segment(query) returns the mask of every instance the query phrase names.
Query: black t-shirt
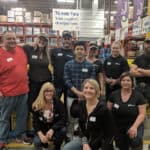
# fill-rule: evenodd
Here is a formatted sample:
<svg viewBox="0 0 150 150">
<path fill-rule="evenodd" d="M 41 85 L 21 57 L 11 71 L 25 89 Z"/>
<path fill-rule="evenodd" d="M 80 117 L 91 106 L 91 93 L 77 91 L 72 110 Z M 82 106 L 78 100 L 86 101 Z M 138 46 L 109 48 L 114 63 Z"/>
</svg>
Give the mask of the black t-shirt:
<svg viewBox="0 0 150 150">
<path fill-rule="evenodd" d="M 54 68 L 54 84 L 56 87 L 60 87 L 64 86 L 63 76 L 64 72 L 64 66 L 66 62 L 72 59 L 73 59 L 73 51 L 70 49 L 66 49 L 60 48 L 58 49 L 52 49 L 51 52 L 51 58 L 52 64 Z"/>
<path fill-rule="evenodd" d="M 28 59 L 29 69 L 29 79 L 35 82 L 39 82 L 50 81 L 52 80 L 52 75 L 49 69 L 48 68 L 49 63 L 48 58 L 46 53 L 47 52 L 43 53 L 43 57 L 41 60 L 39 57 L 39 50 L 34 48 L 34 47 L 29 45 L 25 45 L 23 48 L 26 54 Z"/>
<path fill-rule="evenodd" d="M 101 61 L 97 59 L 95 62 L 93 62 L 94 69 L 96 73 L 96 79 L 99 83 L 99 73 L 102 73 L 103 71 L 103 67 Z"/>
<path fill-rule="evenodd" d="M 140 68 L 146 69 L 150 69 L 150 57 L 148 57 L 143 54 L 143 55 L 136 57 L 136 58 L 133 63 L 134 64 L 135 64 Z M 136 77 L 137 83 L 145 82 L 146 83 L 150 84 L 150 77 L 144 76 L 142 77 Z"/>
<path fill-rule="evenodd" d="M 111 56 L 105 60 L 103 67 L 104 72 L 107 77 L 110 78 L 116 79 L 120 77 L 120 75 L 124 72 L 129 71 L 129 66 L 126 59 L 120 55 L 119 56 L 114 58 L 114 57 Z"/>
<path fill-rule="evenodd" d="M 139 91 L 133 90 L 131 95 L 128 101 L 127 102 L 123 102 L 121 96 L 121 90 L 116 90 L 118 91 L 113 92 L 109 98 L 109 101 L 113 103 L 112 111 L 117 125 L 117 128 L 121 130 L 121 129 L 125 130 L 131 127 L 131 126 L 134 122 L 136 119 L 138 115 L 138 106 L 141 105 L 145 104 L 146 103 L 144 98 L 143 95 L 138 92 Z"/>
</svg>

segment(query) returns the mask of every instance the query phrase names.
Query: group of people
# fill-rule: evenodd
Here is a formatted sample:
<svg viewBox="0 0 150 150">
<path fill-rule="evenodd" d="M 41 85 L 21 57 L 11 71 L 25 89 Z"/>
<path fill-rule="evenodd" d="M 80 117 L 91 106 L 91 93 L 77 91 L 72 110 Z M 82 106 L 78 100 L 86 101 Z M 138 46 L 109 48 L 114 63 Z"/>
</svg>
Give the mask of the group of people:
<svg viewBox="0 0 150 150">
<path fill-rule="evenodd" d="M 53 141 L 55 150 L 60 150 L 64 140 L 68 137 L 67 143 L 61 148 L 64 150 L 99 150 L 100 148 L 104 150 L 113 150 L 113 140 L 118 149 L 123 150 L 129 150 L 129 146 L 134 150 L 142 150 L 143 142 L 143 135 L 144 129 L 143 124 L 146 113 L 146 100 L 150 104 L 150 96 L 148 90 L 150 87 L 150 39 L 145 39 L 145 45 L 144 54 L 136 58 L 130 68 L 125 58 L 120 55 L 121 42 L 113 42 L 111 49 L 111 56 L 107 58 L 103 64 L 95 55 L 97 47 L 96 43 L 90 43 L 88 52 L 84 41 L 78 41 L 72 45 L 72 37 L 70 31 L 64 31 L 62 34 L 63 47 L 49 50 L 49 38 L 44 34 L 40 34 L 34 44 L 21 46 L 16 45 L 16 36 L 14 32 L 10 31 L 6 31 L 3 35 L 3 45 L 0 49 L 0 136 L 0 150 L 6 145 L 10 127 L 10 116 L 14 110 L 16 113 L 16 142 L 31 143 L 31 139 L 26 136 L 26 127 L 28 112 L 31 112 L 33 116 L 33 127 L 35 132 L 34 143 L 36 149 L 48 149 L 49 142 Z M 133 77 L 135 77 L 137 82 L 135 87 Z M 63 93 L 64 102 L 60 101 Z"/>
</svg>

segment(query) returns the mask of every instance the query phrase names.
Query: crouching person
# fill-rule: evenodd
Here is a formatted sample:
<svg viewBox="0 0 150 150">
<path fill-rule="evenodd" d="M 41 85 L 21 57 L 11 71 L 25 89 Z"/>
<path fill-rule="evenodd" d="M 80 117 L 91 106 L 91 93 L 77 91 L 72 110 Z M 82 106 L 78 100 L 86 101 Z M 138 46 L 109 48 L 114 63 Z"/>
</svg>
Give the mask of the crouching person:
<svg viewBox="0 0 150 150">
<path fill-rule="evenodd" d="M 71 109 L 71 113 L 73 117 L 79 117 L 79 124 L 78 137 L 74 137 L 74 139 L 65 145 L 64 146 L 62 150 L 100 150 L 98 149 L 107 150 L 112 150 L 112 143 L 115 131 L 115 126 L 113 118 L 111 113 L 103 102 L 99 100 L 100 92 L 99 94 L 100 90 L 99 85 L 96 80 L 90 79 L 86 79 L 83 83 L 83 92 L 82 90 L 85 99 L 80 101 L 79 100 L 78 107 L 72 107 Z M 77 108 L 78 108 L 78 112 L 77 109 Z"/>
<path fill-rule="evenodd" d="M 48 82 L 47 82 L 42 85 L 42 86 L 38 96 L 32 106 L 33 110 L 33 125 L 36 134 L 34 138 L 34 142 L 36 149 L 48 149 L 48 145 L 49 141 L 52 141 L 55 147 L 55 150 L 60 150 L 61 145 L 66 134 L 66 127 L 65 129 L 66 123 L 66 115 L 65 113 L 64 106 L 60 101 L 55 99 L 55 89 L 52 83 Z"/>
</svg>

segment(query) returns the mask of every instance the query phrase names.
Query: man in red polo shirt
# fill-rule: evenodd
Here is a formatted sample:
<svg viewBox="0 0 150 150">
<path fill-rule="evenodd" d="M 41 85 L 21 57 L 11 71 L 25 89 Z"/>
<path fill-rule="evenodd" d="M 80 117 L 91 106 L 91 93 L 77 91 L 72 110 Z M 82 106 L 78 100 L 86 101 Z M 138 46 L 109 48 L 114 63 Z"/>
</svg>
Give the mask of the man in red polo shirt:
<svg viewBox="0 0 150 150">
<path fill-rule="evenodd" d="M 27 105 L 27 99 L 29 88 L 28 88 L 27 67 L 27 61 L 26 56 L 23 50 L 23 49 L 18 46 L 16 46 L 16 36 L 14 32 L 10 31 L 6 31 L 3 35 L 3 45 L 0 49 L 0 149 L 3 149 L 2 148 L 6 142 L 9 132 L 9 123 L 10 117 L 13 111 L 15 110 L 16 114 L 16 141 L 26 141 L 25 138 L 26 124 L 28 112 Z"/>
</svg>

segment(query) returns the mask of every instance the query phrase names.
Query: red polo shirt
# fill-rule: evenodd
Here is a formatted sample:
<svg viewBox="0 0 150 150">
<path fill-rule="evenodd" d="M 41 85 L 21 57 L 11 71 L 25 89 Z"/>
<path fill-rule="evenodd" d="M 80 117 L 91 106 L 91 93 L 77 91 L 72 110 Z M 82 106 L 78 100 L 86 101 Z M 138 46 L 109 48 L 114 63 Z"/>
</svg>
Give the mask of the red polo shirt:
<svg viewBox="0 0 150 150">
<path fill-rule="evenodd" d="M 4 96 L 15 96 L 27 93 L 29 90 L 28 85 L 27 68 L 27 59 L 25 54 L 22 48 L 18 46 L 16 46 L 16 47 L 14 50 L 8 51 L 1 48 L 0 49 L 0 93 L 1 91 Z"/>
</svg>

